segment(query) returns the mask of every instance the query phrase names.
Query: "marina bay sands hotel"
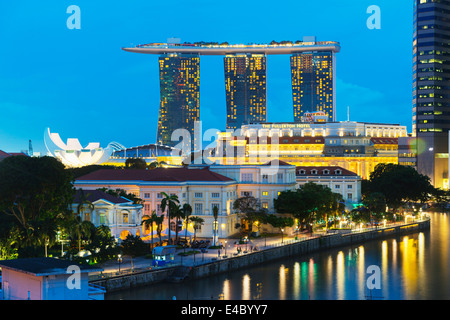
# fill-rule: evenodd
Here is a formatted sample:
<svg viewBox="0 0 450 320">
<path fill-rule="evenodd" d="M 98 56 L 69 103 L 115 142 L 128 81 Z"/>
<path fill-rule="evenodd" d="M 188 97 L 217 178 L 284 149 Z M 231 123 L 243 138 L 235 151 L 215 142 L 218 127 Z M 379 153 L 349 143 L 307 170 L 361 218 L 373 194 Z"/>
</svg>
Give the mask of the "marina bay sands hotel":
<svg viewBox="0 0 450 320">
<path fill-rule="evenodd" d="M 328 121 L 335 121 L 335 53 L 340 52 L 340 44 L 336 42 L 316 42 L 315 37 L 304 37 L 302 41 L 291 42 L 291 41 L 273 42 L 266 44 L 233 45 L 226 43 L 180 43 L 179 39 L 171 39 L 166 43 L 153 43 L 122 49 L 129 52 L 159 55 L 160 93 L 160 103 L 157 138 L 157 143 L 170 146 L 175 144 L 170 137 L 175 129 L 187 129 L 193 134 L 195 121 L 199 121 L 200 55 L 217 55 L 224 56 L 224 61 L 227 119 L 227 129 L 240 129 L 243 124 L 266 122 L 267 96 L 266 98 L 267 55 L 290 54 L 294 122 L 300 122 L 304 113 L 322 111 L 327 115 Z"/>
</svg>

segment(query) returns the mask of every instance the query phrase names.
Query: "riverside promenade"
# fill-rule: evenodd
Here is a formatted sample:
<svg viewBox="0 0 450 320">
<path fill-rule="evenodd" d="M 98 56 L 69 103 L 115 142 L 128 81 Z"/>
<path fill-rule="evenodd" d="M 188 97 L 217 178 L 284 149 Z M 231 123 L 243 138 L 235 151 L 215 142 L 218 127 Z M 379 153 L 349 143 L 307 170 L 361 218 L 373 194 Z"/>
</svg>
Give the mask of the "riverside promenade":
<svg viewBox="0 0 450 320">
<path fill-rule="evenodd" d="M 184 252 L 184 248 L 176 251 L 173 264 L 163 267 L 152 267 L 152 260 L 144 257 L 133 258 L 125 256 L 121 262 L 111 261 L 102 265 L 104 272 L 91 274 L 89 278 L 91 283 L 103 286 L 108 291 L 118 290 L 141 285 L 146 285 L 163 281 L 182 281 L 184 277 L 199 278 L 247 267 L 282 258 L 309 253 L 315 251 L 322 250 L 360 243 L 367 241 L 403 235 L 429 229 L 430 221 L 428 217 L 417 219 L 406 222 L 400 222 L 368 228 L 350 230 L 346 233 L 326 233 L 302 234 L 252 239 L 245 244 L 239 246 L 240 253 L 235 245 L 240 239 L 219 239 L 218 244 L 223 243 L 224 249 L 207 249 L 206 252 L 184 257 L 178 254 Z M 194 250 L 187 247 L 186 251 Z M 257 247 L 256 251 L 251 249 Z"/>
</svg>

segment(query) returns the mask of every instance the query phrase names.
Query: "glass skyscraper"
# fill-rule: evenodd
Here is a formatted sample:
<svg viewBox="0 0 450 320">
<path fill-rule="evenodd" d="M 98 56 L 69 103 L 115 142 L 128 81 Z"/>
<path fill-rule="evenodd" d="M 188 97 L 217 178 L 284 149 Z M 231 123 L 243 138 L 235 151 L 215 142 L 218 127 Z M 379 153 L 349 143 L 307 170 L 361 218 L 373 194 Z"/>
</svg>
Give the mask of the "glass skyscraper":
<svg viewBox="0 0 450 320">
<path fill-rule="evenodd" d="M 334 52 L 309 52 L 294 54 L 290 57 L 294 118 L 294 122 L 300 122 L 303 115 L 308 112 L 312 112 L 323 111 L 328 117 L 328 121 L 335 121 L 335 102 L 334 93 L 335 73 L 334 69 L 335 61 L 335 57 Z"/>
<path fill-rule="evenodd" d="M 417 169 L 420 173 L 429 176 L 434 186 L 444 188 L 448 187 L 448 133 L 450 129 L 450 54 L 450 1 L 443 0 L 439 1 L 433 0 L 414 0 L 414 24 L 413 47 L 413 131 L 416 135 L 417 153 Z"/>
<path fill-rule="evenodd" d="M 235 55 L 228 55 L 224 57 L 225 80 L 226 94 L 227 118 L 227 129 L 240 129 L 243 124 L 254 122 L 266 122 L 266 56 L 257 54 L 237 54 Z"/>
<path fill-rule="evenodd" d="M 199 60 L 199 56 L 194 54 L 166 54 L 159 57 L 160 87 L 160 104 L 157 134 L 157 143 L 169 146 L 176 146 L 183 138 L 175 137 L 176 141 L 172 141 L 172 133 L 177 129 L 187 129 L 191 135 L 192 140 L 194 136 L 194 125 L 195 121 L 199 121 Z"/>
</svg>

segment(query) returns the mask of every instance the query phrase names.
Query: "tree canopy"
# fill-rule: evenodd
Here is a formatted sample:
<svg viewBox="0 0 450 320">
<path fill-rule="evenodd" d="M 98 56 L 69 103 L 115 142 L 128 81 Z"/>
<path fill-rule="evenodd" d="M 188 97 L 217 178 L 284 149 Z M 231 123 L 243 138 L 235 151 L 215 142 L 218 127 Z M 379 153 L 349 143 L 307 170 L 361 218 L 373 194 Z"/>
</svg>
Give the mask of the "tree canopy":
<svg viewBox="0 0 450 320">
<path fill-rule="evenodd" d="M 55 219 L 57 215 L 67 211 L 69 206 L 72 202 L 74 194 L 74 190 L 72 184 L 72 175 L 65 169 L 63 164 L 53 157 L 37 157 L 16 156 L 7 158 L 0 163 L 0 212 L 14 216 L 19 224 L 24 230 L 29 229 L 33 222 L 49 219 Z"/>
<path fill-rule="evenodd" d="M 394 209 L 394 211 L 407 202 L 419 202 L 423 203 L 431 200 L 442 194 L 441 190 L 435 188 L 431 185 L 430 178 L 417 172 L 413 167 L 394 164 L 378 164 L 370 175 L 370 179 L 363 184 L 363 199 L 370 199 L 370 195 L 375 193 L 383 195 L 386 203 L 389 207 Z"/>
</svg>

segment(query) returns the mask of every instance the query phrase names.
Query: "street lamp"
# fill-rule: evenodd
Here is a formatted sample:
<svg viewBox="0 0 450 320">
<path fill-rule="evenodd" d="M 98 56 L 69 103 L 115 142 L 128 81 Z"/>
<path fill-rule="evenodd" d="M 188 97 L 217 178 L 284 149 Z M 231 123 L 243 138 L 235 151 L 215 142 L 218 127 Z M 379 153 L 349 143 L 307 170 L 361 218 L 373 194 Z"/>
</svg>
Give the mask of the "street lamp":
<svg viewBox="0 0 450 320">
<path fill-rule="evenodd" d="M 282 238 L 282 244 L 283 242 L 283 237 L 284 229 L 281 229 L 282 233 L 281 232 Z"/>
<path fill-rule="evenodd" d="M 122 260 L 122 256 L 120 253 L 118 256 L 119 270 L 119 275 L 120 273 L 120 267 Z"/>
<path fill-rule="evenodd" d="M 247 253 L 247 248 L 248 238 L 246 235 L 245 240 L 246 246 L 246 250 L 245 250 Z"/>
<path fill-rule="evenodd" d="M 227 256 L 227 240 L 225 240 L 225 256 Z"/>
</svg>

